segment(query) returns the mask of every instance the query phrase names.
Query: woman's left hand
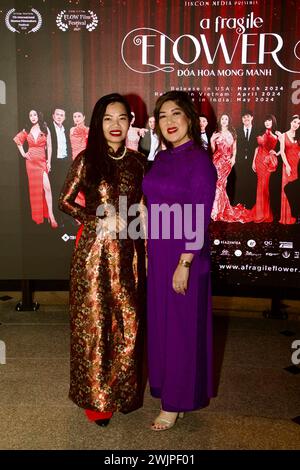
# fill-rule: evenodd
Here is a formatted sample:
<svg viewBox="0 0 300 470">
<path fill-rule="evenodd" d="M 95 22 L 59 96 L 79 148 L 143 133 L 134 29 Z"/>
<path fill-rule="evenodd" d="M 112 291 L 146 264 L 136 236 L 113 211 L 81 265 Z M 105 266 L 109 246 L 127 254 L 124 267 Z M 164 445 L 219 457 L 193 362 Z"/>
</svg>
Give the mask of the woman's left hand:
<svg viewBox="0 0 300 470">
<path fill-rule="evenodd" d="M 291 175 L 291 167 L 288 162 L 285 166 L 285 170 L 288 177 L 289 176 Z"/>
<path fill-rule="evenodd" d="M 49 161 L 47 161 L 46 166 L 49 173 L 51 170 L 51 165 Z"/>
<path fill-rule="evenodd" d="M 189 274 L 189 268 L 187 268 L 181 265 L 178 265 L 174 273 L 172 281 L 172 286 L 175 291 L 175 292 L 180 294 L 185 295 L 187 289 Z"/>
</svg>

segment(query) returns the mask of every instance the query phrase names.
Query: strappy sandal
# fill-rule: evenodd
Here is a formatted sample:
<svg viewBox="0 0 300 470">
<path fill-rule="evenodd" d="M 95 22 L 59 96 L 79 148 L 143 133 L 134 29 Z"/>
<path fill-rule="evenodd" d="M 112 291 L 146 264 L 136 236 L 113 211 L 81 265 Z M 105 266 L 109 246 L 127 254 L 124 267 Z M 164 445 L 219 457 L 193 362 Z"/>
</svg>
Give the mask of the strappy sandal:
<svg viewBox="0 0 300 470">
<path fill-rule="evenodd" d="M 180 412 L 176 414 L 174 413 L 170 414 L 171 412 L 167 412 L 162 410 L 158 416 L 154 421 L 151 426 L 151 430 L 156 431 L 162 431 L 167 430 L 173 427 L 176 423 L 178 418 L 183 418 L 185 413 L 181 412 Z M 157 425 L 162 427 L 156 427 Z"/>
</svg>

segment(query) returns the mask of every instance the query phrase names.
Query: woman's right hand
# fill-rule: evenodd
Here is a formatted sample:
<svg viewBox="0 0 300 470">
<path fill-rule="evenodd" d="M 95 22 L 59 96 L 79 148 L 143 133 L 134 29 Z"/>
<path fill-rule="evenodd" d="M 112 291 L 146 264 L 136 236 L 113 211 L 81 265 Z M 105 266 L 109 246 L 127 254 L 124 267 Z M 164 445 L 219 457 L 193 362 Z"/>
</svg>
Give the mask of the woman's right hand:
<svg viewBox="0 0 300 470">
<path fill-rule="evenodd" d="M 147 132 L 149 132 L 149 130 L 145 128 L 140 128 L 138 132 L 138 133 L 140 137 L 144 138 Z"/>
<path fill-rule="evenodd" d="M 253 160 L 252 166 L 252 170 L 256 173 L 256 167 L 255 160 Z"/>
<path fill-rule="evenodd" d="M 120 215 L 116 214 L 115 216 L 108 216 L 107 219 L 108 229 L 110 233 L 116 232 L 117 233 L 121 232 L 126 226 L 127 225 L 126 222 Z"/>
<path fill-rule="evenodd" d="M 214 132 L 212 136 L 212 140 L 215 142 L 220 136 L 221 135 L 220 132 Z"/>
<path fill-rule="evenodd" d="M 29 151 L 25 153 L 24 158 L 28 160 L 32 160 L 31 159 Z"/>
<path fill-rule="evenodd" d="M 116 214 L 117 215 L 108 215 L 108 216 L 104 218 L 99 220 L 99 222 L 97 226 L 97 233 L 101 235 L 105 236 L 107 235 L 113 237 L 111 238 L 116 238 L 116 234 L 122 231 L 127 226 L 126 222 L 120 215 Z"/>
</svg>

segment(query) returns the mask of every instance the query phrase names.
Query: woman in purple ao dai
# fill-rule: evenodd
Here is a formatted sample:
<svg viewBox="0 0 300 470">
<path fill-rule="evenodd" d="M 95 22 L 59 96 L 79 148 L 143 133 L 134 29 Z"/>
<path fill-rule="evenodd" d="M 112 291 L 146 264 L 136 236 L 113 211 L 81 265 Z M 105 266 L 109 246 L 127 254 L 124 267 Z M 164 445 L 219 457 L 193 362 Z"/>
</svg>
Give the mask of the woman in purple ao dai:
<svg viewBox="0 0 300 470">
<path fill-rule="evenodd" d="M 150 171 L 145 176 L 143 182 L 143 191 L 147 198 L 148 214 L 148 350 L 149 379 L 151 394 L 161 400 L 161 411 L 152 424 L 151 429 L 157 431 L 170 429 L 183 412 L 190 411 L 206 406 L 213 395 L 212 376 L 212 325 L 210 275 L 210 247 L 208 227 L 215 194 L 216 182 L 216 170 L 207 152 L 201 148 L 200 132 L 198 115 L 188 94 L 184 92 L 175 91 L 166 93 L 158 99 L 155 109 L 155 119 L 158 124 L 157 131 L 167 149 L 159 152 Z M 170 225 L 170 236 L 165 236 L 164 232 L 166 219 L 163 214 L 161 226 L 155 235 L 156 224 L 153 210 L 159 206 L 178 211 L 168 218 Z M 199 217 L 198 208 L 204 209 L 203 218 Z M 198 233 L 203 235 L 203 244 L 199 243 Z M 190 235 L 194 229 L 194 240 Z"/>
</svg>

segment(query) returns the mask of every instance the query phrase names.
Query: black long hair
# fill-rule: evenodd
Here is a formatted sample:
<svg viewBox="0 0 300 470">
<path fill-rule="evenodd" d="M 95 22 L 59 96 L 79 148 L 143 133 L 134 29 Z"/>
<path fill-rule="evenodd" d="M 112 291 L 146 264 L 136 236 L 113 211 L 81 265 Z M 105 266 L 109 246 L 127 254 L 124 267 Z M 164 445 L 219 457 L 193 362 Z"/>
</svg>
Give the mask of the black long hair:
<svg viewBox="0 0 300 470">
<path fill-rule="evenodd" d="M 130 123 L 131 111 L 130 106 L 126 99 L 121 95 L 117 93 L 113 93 L 102 97 L 95 103 L 91 119 L 87 144 L 85 151 L 86 167 L 86 175 L 87 181 L 96 184 L 102 179 L 106 179 L 107 181 L 111 181 L 114 175 L 115 166 L 112 160 L 107 157 L 109 147 L 103 133 L 103 119 L 108 105 L 112 103 L 122 103 L 124 106 Z"/>
<path fill-rule="evenodd" d="M 295 140 L 298 144 L 299 147 L 300 145 L 300 127 L 296 130 L 295 135 Z M 295 119 L 300 119 L 300 118 L 299 114 L 294 114 L 290 119 L 289 121 L 291 125 L 291 122 Z"/>
<path fill-rule="evenodd" d="M 40 129 L 40 131 L 46 135 L 48 134 L 47 125 L 47 124 L 44 120 L 43 113 L 33 108 L 29 111 L 29 115 L 31 111 L 35 111 L 38 117 L 38 122 Z M 29 121 L 25 128 L 26 132 L 28 132 L 29 133 L 31 128 L 33 125 L 29 118 Z"/>
<path fill-rule="evenodd" d="M 272 114 L 266 114 L 264 118 L 264 123 L 268 120 L 269 120 L 273 123 L 272 124 L 271 130 L 274 134 L 277 129 L 277 121 L 276 117 Z M 266 129 L 264 125 L 263 124 L 262 134 L 266 132 Z"/>
<path fill-rule="evenodd" d="M 190 119 L 190 123 L 188 129 L 188 136 L 200 147 L 202 146 L 200 126 L 199 119 L 199 115 L 190 96 L 186 92 L 182 91 L 169 91 L 160 96 L 157 101 L 155 106 L 154 113 L 155 120 L 156 124 L 156 132 L 160 139 L 166 146 L 168 148 L 172 147 L 172 144 L 165 139 L 162 134 L 159 127 L 159 116 L 160 110 L 163 104 L 168 101 L 172 101 L 176 103 L 184 112 L 188 119 Z"/>
</svg>

